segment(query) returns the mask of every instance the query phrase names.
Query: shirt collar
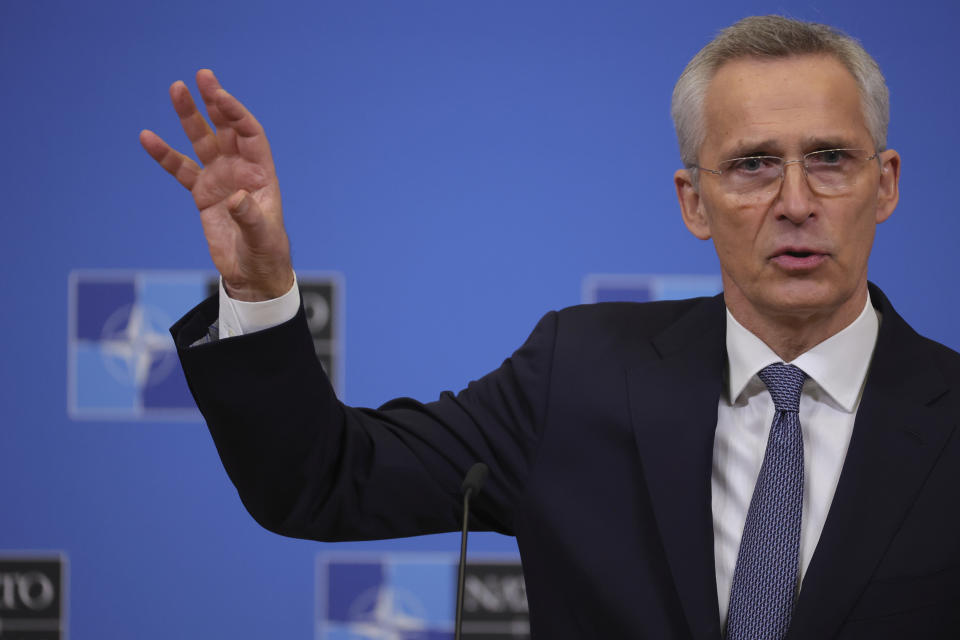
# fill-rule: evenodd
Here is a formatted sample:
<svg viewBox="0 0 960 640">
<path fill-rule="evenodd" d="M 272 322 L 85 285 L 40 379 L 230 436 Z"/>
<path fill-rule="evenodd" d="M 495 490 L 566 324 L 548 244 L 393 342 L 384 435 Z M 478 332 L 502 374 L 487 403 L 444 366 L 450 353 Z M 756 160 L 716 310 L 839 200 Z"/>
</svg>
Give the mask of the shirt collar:
<svg viewBox="0 0 960 640">
<path fill-rule="evenodd" d="M 839 332 L 799 356 L 790 363 L 800 368 L 842 407 L 850 413 L 856 408 L 872 355 L 879 329 L 879 317 L 872 305 L 868 292 L 865 307 L 855 321 Z M 726 342 L 728 358 L 728 396 L 731 403 L 735 402 L 752 378 L 765 366 L 782 361 L 765 343 L 740 324 L 727 309 Z"/>
</svg>

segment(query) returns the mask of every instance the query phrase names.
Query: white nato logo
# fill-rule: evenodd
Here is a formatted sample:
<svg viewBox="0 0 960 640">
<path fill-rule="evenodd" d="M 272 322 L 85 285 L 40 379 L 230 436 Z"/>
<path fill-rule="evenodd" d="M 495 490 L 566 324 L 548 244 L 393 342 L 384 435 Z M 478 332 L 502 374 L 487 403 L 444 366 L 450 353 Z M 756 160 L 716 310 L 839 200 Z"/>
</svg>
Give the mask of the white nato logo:
<svg viewBox="0 0 960 640">
<path fill-rule="evenodd" d="M 210 289 L 211 276 L 203 272 L 176 272 L 145 270 L 75 270 L 70 273 L 68 292 L 68 411 L 71 418 L 90 420 L 115 419 L 177 419 L 196 420 L 200 417 L 179 366 L 174 342 L 167 329 L 173 320 L 204 298 Z"/>
<path fill-rule="evenodd" d="M 421 601 L 412 592 L 396 589 L 384 584 L 361 593 L 352 604 L 349 611 L 349 631 L 371 640 L 406 640 L 411 632 L 423 631 L 427 630 L 426 611 Z"/>
<path fill-rule="evenodd" d="M 121 306 L 110 315 L 104 323 L 100 343 L 100 350 L 106 369 L 119 382 L 140 388 L 157 384 L 166 378 L 174 368 L 176 360 L 173 356 L 175 348 L 171 336 L 164 328 L 172 324 L 166 314 L 155 308 L 139 304 Z"/>
</svg>

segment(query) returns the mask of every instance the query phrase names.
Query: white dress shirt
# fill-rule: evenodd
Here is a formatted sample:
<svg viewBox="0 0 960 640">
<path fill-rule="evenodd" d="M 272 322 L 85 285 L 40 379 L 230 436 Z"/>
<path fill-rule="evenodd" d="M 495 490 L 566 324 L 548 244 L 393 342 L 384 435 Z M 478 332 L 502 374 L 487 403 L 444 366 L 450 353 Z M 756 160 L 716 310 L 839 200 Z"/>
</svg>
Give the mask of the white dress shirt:
<svg viewBox="0 0 960 640">
<path fill-rule="evenodd" d="M 879 319 L 868 297 L 864 310 L 851 325 L 791 361 L 807 374 L 800 401 L 799 412 L 804 448 L 804 486 L 799 557 L 799 578 L 801 582 L 814 552 L 832 501 L 852 434 L 855 418 L 879 328 Z M 726 336 L 728 359 L 727 395 L 720 397 L 713 455 L 712 482 L 715 564 L 721 620 L 725 622 L 736 561 L 748 509 L 762 463 L 775 410 L 771 396 L 757 374 L 765 366 L 782 361 L 767 345 L 741 325 L 728 310 Z"/>
<path fill-rule="evenodd" d="M 801 581 L 816 547 L 833 497 L 852 434 L 855 417 L 878 332 L 879 319 L 868 298 L 861 315 L 848 327 L 791 361 L 808 375 L 801 396 L 799 411 L 804 447 L 804 488 L 799 560 Z M 736 559 L 748 508 L 761 466 L 775 410 L 772 398 L 757 374 L 764 366 L 783 361 L 764 343 L 746 329 L 727 311 L 726 343 L 728 356 L 727 395 L 720 398 L 713 456 L 712 481 L 712 506 L 714 529 L 715 562 L 721 622 L 725 622 Z M 272 327 L 295 317 L 301 301 L 296 283 L 280 298 L 262 302 L 242 302 L 228 297 L 221 280 L 219 298 L 219 338 L 228 338 Z"/>
<path fill-rule="evenodd" d="M 260 302 L 247 302 L 230 298 L 226 292 L 221 276 L 219 287 L 218 337 L 222 339 L 246 334 L 276 326 L 293 318 L 299 310 L 300 298 L 296 277 L 290 289 L 282 297 Z"/>
</svg>

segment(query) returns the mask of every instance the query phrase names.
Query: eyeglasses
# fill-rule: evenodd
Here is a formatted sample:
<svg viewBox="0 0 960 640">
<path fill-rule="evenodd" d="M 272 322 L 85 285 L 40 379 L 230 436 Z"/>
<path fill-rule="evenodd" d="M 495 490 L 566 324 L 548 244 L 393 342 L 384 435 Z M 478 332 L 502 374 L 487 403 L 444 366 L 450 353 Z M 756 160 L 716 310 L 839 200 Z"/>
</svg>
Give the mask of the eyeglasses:
<svg viewBox="0 0 960 640">
<path fill-rule="evenodd" d="M 807 153 L 801 159 L 787 161 L 781 157 L 764 155 L 734 158 L 721 162 L 716 170 L 694 165 L 688 166 L 718 176 L 725 191 L 745 198 L 758 201 L 773 197 L 779 192 L 786 167 L 791 164 L 801 164 L 811 191 L 822 196 L 836 196 L 846 194 L 853 189 L 864 165 L 879 156 L 877 151 L 872 154 L 862 149 L 829 149 Z"/>
</svg>

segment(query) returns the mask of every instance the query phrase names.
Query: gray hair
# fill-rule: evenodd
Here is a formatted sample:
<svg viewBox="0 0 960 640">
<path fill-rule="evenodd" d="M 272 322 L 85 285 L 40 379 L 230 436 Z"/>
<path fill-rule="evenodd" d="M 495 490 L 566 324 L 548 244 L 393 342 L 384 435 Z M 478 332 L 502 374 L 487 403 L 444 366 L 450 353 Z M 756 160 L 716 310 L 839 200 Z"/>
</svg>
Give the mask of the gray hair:
<svg viewBox="0 0 960 640">
<path fill-rule="evenodd" d="M 744 57 L 779 58 L 808 54 L 823 54 L 833 56 L 849 70 L 858 84 L 865 120 L 877 151 L 885 149 L 889 115 L 889 93 L 879 66 L 857 40 L 830 26 L 770 15 L 745 18 L 723 30 L 689 62 L 675 85 L 672 98 L 671 113 L 677 134 L 682 160 L 685 166 L 696 165 L 699 150 L 705 138 L 704 103 L 707 88 L 717 70 L 726 62 Z"/>
</svg>

